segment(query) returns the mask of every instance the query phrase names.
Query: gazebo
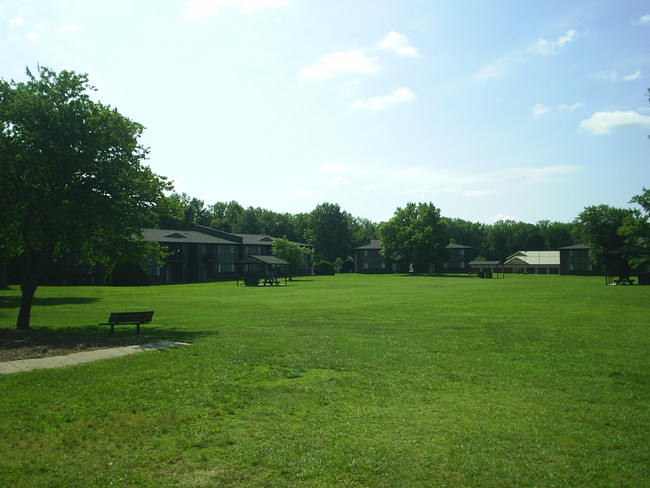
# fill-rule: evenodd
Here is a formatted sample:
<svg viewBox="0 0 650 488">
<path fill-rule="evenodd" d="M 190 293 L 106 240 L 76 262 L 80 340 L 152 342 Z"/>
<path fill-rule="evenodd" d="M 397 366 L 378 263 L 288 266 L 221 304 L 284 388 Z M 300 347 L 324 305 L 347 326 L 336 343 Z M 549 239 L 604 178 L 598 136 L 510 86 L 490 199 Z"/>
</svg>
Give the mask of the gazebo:
<svg viewBox="0 0 650 488">
<path fill-rule="evenodd" d="M 285 270 L 289 263 L 274 256 L 266 255 L 248 255 L 238 262 L 239 272 L 240 277 L 237 281 L 238 287 L 241 280 L 245 286 L 274 285 L 280 285 L 280 278 L 284 278 L 284 284 L 287 285 L 287 275 Z"/>
<path fill-rule="evenodd" d="M 630 276 L 634 274 L 638 275 L 638 284 L 650 284 L 649 273 L 644 273 L 638 269 L 633 270 L 628 262 L 632 259 L 637 259 L 642 265 L 643 261 L 650 261 L 650 248 L 641 245 L 629 243 L 622 246 L 607 253 L 605 269 L 606 284 L 633 284 L 634 280 Z"/>
<path fill-rule="evenodd" d="M 499 268 L 501 268 L 501 274 L 503 278 L 503 264 L 499 261 L 472 261 L 468 263 L 471 270 L 469 274 L 470 277 L 474 275 L 480 278 L 492 278 L 495 273 L 497 278 L 499 277 Z"/>
</svg>

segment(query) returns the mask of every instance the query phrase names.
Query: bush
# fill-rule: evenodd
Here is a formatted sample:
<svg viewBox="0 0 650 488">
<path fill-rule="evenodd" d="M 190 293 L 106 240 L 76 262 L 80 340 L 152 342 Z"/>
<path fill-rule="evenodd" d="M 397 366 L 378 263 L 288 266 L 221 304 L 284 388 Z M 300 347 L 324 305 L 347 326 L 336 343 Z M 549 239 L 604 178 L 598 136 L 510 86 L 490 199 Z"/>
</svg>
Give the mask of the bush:
<svg viewBox="0 0 650 488">
<path fill-rule="evenodd" d="M 145 270 L 139 263 L 127 262 L 116 262 L 109 266 L 105 274 L 105 284 L 112 286 L 141 286 L 148 285 L 148 278 Z"/>
<path fill-rule="evenodd" d="M 333 265 L 330 261 L 321 260 L 316 263 L 314 267 L 314 275 L 335 275 L 335 270 Z"/>
</svg>

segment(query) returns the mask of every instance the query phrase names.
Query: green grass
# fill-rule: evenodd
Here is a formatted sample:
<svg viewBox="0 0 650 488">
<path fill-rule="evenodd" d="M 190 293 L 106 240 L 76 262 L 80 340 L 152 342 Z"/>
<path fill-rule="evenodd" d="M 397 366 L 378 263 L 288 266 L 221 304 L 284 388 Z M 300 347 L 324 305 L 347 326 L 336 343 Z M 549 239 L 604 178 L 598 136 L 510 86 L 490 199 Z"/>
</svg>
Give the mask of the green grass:
<svg viewBox="0 0 650 488">
<path fill-rule="evenodd" d="M 142 333 L 154 340 L 172 339 L 192 342 L 190 347 L 145 353 L 71 367 L 0 376 L 0 486 L 15 487 L 293 487 L 650 487 L 650 338 L 648 310 L 650 287 L 605 286 L 603 278 L 544 276 L 508 276 L 502 280 L 482 280 L 457 277 L 340 275 L 303 279 L 286 287 L 246 288 L 224 283 L 135 288 L 81 287 L 39 287 L 32 318 L 33 327 L 62 331 L 107 334 L 99 325 L 111 311 L 154 309 L 154 323 L 142 327 Z M 15 319 L 18 291 L 0 291 L 0 326 L 9 328 Z M 134 334 L 128 326 L 115 333 Z"/>
</svg>

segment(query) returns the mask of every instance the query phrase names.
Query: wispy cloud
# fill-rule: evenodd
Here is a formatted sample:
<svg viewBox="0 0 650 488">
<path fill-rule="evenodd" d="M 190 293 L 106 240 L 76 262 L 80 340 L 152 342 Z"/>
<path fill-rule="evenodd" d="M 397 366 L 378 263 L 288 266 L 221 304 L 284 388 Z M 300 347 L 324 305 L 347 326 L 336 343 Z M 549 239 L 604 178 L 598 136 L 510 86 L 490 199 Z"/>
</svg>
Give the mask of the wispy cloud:
<svg viewBox="0 0 650 488">
<path fill-rule="evenodd" d="M 356 165 L 329 164 L 320 168 L 321 176 L 337 186 L 348 185 L 355 190 L 394 192 L 417 196 L 419 198 L 428 198 L 443 194 L 454 194 L 469 198 L 485 198 L 499 193 L 498 188 L 505 188 L 512 184 L 523 185 L 529 184 L 536 185 L 570 177 L 582 171 L 583 167 L 575 165 L 554 165 L 534 167 L 511 167 L 498 170 L 479 173 L 469 173 L 465 170 L 448 169 L 440 170 L 421 165 L 401 167 L 398 169 L 372 166 Z M 353 182 L 364 182 L 361 187 Z"/>
<path fill-rule="evenodd" d="M 606 81 L 610 82 L 627 81 L 633 81 L 641 78 L 642 74 L 640 69 L 628 74 L 620 74 L 617 70 L 606 70 L 598 72 L 595 75 L 596 78 Z"/>
<path fill-rule="evenodd" d="M 634 111 L 604 111 L 595 113 L 589 118 L 584 120 L 580 123 L 580 127 L 595 134 L 606 134 L 618 129 L 636 127 L 650 127 L 650 116 L 646 116 Z"/>
<path fill-rule="evenodd" d="M 406 102 L 411 102 L 415 97 L 414 93 L 406 88 L 402 87 L 392 91 L 390 94 L 383 96 L 378 96 L 365 100 L 357 100 L 352 104 L 351 108 L 355 110 L 362 109 L 376 110 L 377 111 L 386 109 L 389 106 L 397 103 Z"/>
<path fill-rule="evenodd" d="M 206 17 L 212 16 L 218 14 L 220 10 L 226 7 L 232 8 L 244 13 L 259 10 L 263 10 L 272 7 L 282 7 L 288 4 L 288 0 L 189 0 L 186 5 L 186 19 L 191 21 Z"/>
<path fill-rule="evenodd" d="M 576 31 L 572 29 L 567 31 L 565 35 L 559 37 L 554 41 L 549 41 L 543 38 L 539 38 L 535 43 L 523 50 L 516 51 L 497 60 L 486 67 L 474 76 L 474 80 L 480 82 L 501 78 L 510 74 L 518 64 L 527 59 L 527 54 L 531 53 L 548 56 L 553 54 L 567 44 L 573 41 L 577 36 Z"/>
<path fill-rule="evenodd" d="M 416 48 L 410 45 L 408 38 L 404 35 L 394 31 L 390 31 L 378 44 L 379 49 L 392 51 L 403 57 L 419 57 L 419 54 Z"/>
<path fill-rule="evenodd" d="M 375 59 L 369 58 L 361 52 L 352 50 L 345 52 L 336 51 L 321 57 L 319 61 L 313 65 L 302 68 L 299 74 L 300 81 L 329 78 L 339 73 L 348 72 L 371 74 L 378 72 L 380 68 Z"/>
<path fill-rule="evenodd" d="M 636 80 L 641 78 L 641 70 L 635 70 L 637 71 L 633 73 L 623 77 L 623 80 L 626 81 L 631 81 Z"/>
<path fill-rule="evenodd" d="M 551 108 L 548 107 L 542 104 L 536 104 L 532 109 L 531 111 L 534 117 L 539 117 L 551 111 Z"/>
<path fill-rule="evenodd" d="M 644 15 L 637 20 L 632 23 L 638 24 L 645 25 L 650 25 L 650 14 L 645 14 L 647 15 Z"/>
<path fill-rule="evenodd" d="M 531 110 L 532 115 L 537 118 L 551 112 L 555 110 L 564 111 L 574 111 L 584 106 L 578 102 L 571 105 L 563 104 L 558 105 L 555 109 L 547 106 L 543 104 L 536 104 Z"/>
<path fill-rule="evenodd" d="M 544 56 L 547 56 L 552 54 L 562 47 L 575 39 L 576 34 L 575 30 L 568 30 L 566 34 L 557 38 L 555 41 L 549 41 L 543 38 L 539 38 L 529 49 L 529 50 L 540 54 Z"/>
</svg>

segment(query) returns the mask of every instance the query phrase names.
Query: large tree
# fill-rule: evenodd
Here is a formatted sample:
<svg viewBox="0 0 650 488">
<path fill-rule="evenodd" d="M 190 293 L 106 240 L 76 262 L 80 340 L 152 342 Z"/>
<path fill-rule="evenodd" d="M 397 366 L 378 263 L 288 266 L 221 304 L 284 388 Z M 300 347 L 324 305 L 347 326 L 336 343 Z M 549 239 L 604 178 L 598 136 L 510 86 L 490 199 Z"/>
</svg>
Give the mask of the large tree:
<svg viewBox="0 0 650 488">
<path fill-rule="evenodd" d="M 147 214 L 170 185 L 143 163 L 148 151 L 139 142 L 143 126 L 121 115 L 117 110 L 93 100 L 87 76 L 70 71 L 55 72 L 40 66 L 36 75 L 27 70 L 27 82 L 0 81 L 0 190 L 3 195 L 3 206 L 12 210 L 1 214 L 3 230 L 9 228 L 15 233 L 26 263 L 21 289 L 21 300 L 16 327 L 23 329 L 29 328 L 33 297 L 41 278 L 52 262 L 74 250 L 84 262 L 105 261 L 112 257 L 131 258 L 145 251 L 145 244 L 135 238 L 147 222 Z"/>
<path fill-rule="evenodd" d="M 289 263 L 289 276 L 291 277 L 295 271 L 305 265 L 305 258 L 311 251 L 310 249 L 302 247 L 297 243 L 289 241 L 286 237 L 274 239 L 272 246 L 272 255 Z"/>
<path fill-rule="evenodd" d="M 446 247 L 449 243 L 449 237 L 446 223 L 440 214 L 440 210 L 431 203 L 409 203 L 403 208 L 397 208 L 393 218 L 379 226 L 379 235 L 382 241 L 384 255 L 391 260 L 404 262 L 412 264 L 414 273 L 425 272 L 430 264 L 442 261 L 447 257 Z"/>
<path fill-rule="evenodd" d="M 319 205 L 310 213 L 309 222 L 308 242 L 314 245 L 315 253 L 318 259 L 334 262 L 338 258 L 344 259 L 352 253 L 352 241 L 351 230 L 349 226 L 349 214 L 343 212 L 338 204 L 324 203 Z"/>
<path fill-rule="evenodd" d="M 576 220 L 583 242 L 590 245 L 590 258 L 593 264 L 597 266 L 602 266 L 606 264 L 607 253 L 613 251 L 622 246 L 625 242 L 625 238 L 618 233 L 619 229 L 627 219 L 633 215 L 632 210 L 618 208 L 602 204 L 600 205 L 587 207 L 581 212 Z"/>
</svg>

